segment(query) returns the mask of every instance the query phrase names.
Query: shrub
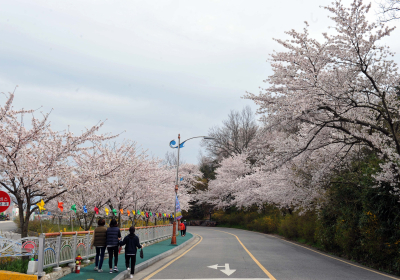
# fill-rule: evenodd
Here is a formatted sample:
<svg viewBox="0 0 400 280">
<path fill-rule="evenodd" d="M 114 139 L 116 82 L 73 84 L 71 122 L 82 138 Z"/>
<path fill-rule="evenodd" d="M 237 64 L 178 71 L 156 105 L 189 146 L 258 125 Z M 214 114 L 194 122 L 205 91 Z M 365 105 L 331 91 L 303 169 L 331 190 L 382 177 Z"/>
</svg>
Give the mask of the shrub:
<svg viewBox="0 0 400 280">
<path fill-rule="evenodd" d="M 13 271 L 13 272 L 26 273 L 27 271 L 29 259 L 25 258 L 17 257 L 0 257 L 0 270 Z"/>
<path fill-rule="evenodd" d="M 296 239 L 299 237 L 298 222 L 297 215 L 292 215 L 288 214 L 290 215 L 285 215 L 281 220 L 280 226 L 279 229 L 279 234 L 283 235 L 284 237 L 292 239 Z"/>
<path fill-rule="evenodd" d="M 273 217 L 268 216 L 264 216 L 256 219 L 251 222 L 248 226 L 249 229 L 265 233 L 276 233 L 279 225 L 279 221 L 276 217 L 272 216 Z"/>
</svg>

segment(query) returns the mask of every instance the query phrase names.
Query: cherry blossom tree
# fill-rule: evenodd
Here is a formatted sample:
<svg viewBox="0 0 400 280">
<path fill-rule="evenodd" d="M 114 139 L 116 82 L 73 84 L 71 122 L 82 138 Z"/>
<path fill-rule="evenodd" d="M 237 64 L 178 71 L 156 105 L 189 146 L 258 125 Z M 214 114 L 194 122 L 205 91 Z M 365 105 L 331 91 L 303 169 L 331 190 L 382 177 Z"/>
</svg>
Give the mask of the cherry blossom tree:
<svg viewBox="0 0 400 280">
<path fill-rule="evenodd" d="M 218 208 L 228 207 L 235 204 L 234 200 L 237 195 L 242 192 L 246 193 L 246 188 L 242 185 L 242 181 L 245 176 L 252 173 L 252 169 L 250 163 L 248 162 L 246 152 L 235 156 L 226 158 L 221 161 L 220 166 L 216 171 L 216 179 L 209 181 L 208 190 L 204 192 L 200 192 L 196 197 L 200 203 L 209 203 L 214 205 Z"/>
<path fill-rule="evenodd" d="M 175 194 L 174 190 L 176 177 L 176 169 L 172 166 L 160 165 L 161 161 L 157 161 L 157 167 L 149 176 L 147 181 L 143 182 L 144 186 L 137 189 L 135 193 L 135 206 L 146 211 L 165 213 L 173 213 L 174 211 Z M 178 195 L 182 211 L 189 209 L 189 202 L 192 198 L 191 192 L 194 184 L 200 176 L 200 173 L 197 165 L 189 164 L 180 165 L 179 177 L 183 179 L 180 181 Z"/>
<path fill-rule="evenodd" d="M 289 31 L 290 40 L 275 40 L 288 51 L 275 52 L 270 59 L 274 74 L 265 80 L 271 85 L 257 95 L 250 93 L 246 96 L 260 106 L 258 113 L 265 113 L 262 118 L 265 125 L 265 140 L 270 143 L 271 160 L 276 168 L 298 157 L 305 159 L 318 150 L 323 151 L 325 147 L 336 146 L 340 157 L 348 155 L 355 149 L 364 147 L 377 153 L 386 163 L 382 165 L 383 172 L 376 178 L 398 185 L 398 165 L 400 152 L 399 133 L 399 109 L 400 101 L 397 88 L 400 78 L 396 64 L 388 58 L 394 55 L 380 42 L 384 37 L 389 36 L 394 29 L 378 23 L 369 23 L 366 18 L 371 5 L 363 5 L 362 0 L 354 0 L 350 8 L 346 8 L 338 1 L 326 9 L 333 14 L 331 18 L 335 24 L 333 34 L 323 34 L 325 40 L 320 42 L 310 37 L 307 22 L 303 32 Z M 280 132 L 281 137 L 271 139 L 267 137 L 275 134 L 275 132 Z"/>
<path fill-rule="evenodd" d="M 332 176 L 361 151 L 366 150 L 377 154 L 382 160 L 381 169 L 376 176 L 377 186 L 382 182 L 392 184 L 394 194 L 399 191 L 399 167 L 400 145 L 399 141 L 400 107 L 399 89 L 400 76 L 396 65 L 390 58 L 394 55 L 381 41 L 392 33 L 395 28 L 388 28 L 383 23 L 368 23 L 366 16 L 370 9 L 370 5 L 364 5 L 362 0 L 354 0 L 348 9 L 339 1 L 335 1 L 332 6 L 324 7 L 333 14 L 330 18 L 334 21 L 333 32 L 323 34 L 323 40 L 317 40 L 310 36 L 307 22 L 303 32 L 292 30 L 286 33 L 292 38 L 285 40 L 276 40 L 285 50 L 272 53 L 270 58 L 273 74 L 266 79 L 267 86 L 258 94 L 249 93 L 245 96 L 257 104 L 263 126 L 256 140 L 252 153 L 256 155 L 256 162 L 248 167 L 251 171 L 247 174 L 242 170 L 248 163 L 247 159 L 234 156 L 229 160 L 221 162 L 215 182 L 210 183 L 209 192 L 202 195 L 219 207 L 233 205 L 246 207 L 256 204 L 270 203 L 282 208 L 297 209 L 312 209 L 324 203 L 324 194 Z"/>
<path fill-rule="evenodd" d="M 135 149 L 135 143 L 126 141 L 120 145 L 109 143 L 94 145 L 91 150 L 86 150 L 81 153 L 74 156 L 73 161 L 76 188 L 69 192 L 64 193 L 60 198 L 67 206 L 67 212 L 70 208 L 68 206 L 75 204 L 77 209 L 76 215 L 79 221 L 84 221 L 81 225 L 84 230 L 88 230 L 91 226 L 95 218 L 95 213 L 94 208 L 102 209 L 102 213 L 104 213 L 104 206 L 108 204 L 111 200 L 110 189 L 110 185 L 115 184 L 116 179 L 124 168 L 128 159 L 127 156 L 131 151 Z M 83 208 L 85 205 L 88 213 L 84 213 Z"/>
<path fill-rule="evenodd" d="M 59 132 L 51 130 L 49 119 L 49 114 L 44 114 L 40 119 L 34 116 L 32 111 L 14 111 L 12 107 L 13 93 L 4 106 L 0 110 L 3 114 L 0 124 L 0 155 L 1 159 L 0 176 L 0 183 L 12 196 L 19 209 L 19 215 L 22 237 L 27 237 L 29 219 L 31 215 L 37 208 L 36 204 L 42 199 L 46 203 L 77 187 L 73 173 L 74 169 L 70 162 L 71 157 L 89 149 L 85 144 L 89 142 L 98 142 L 107 139 L 108 137 L 96 134 L 103 124 L 102 122 L 86 130 L 82 134 L 75 136 L 71 131 L 63 131 Z M 25 118 L 32 114 L 30 122 L 26 123 Z"/>
<path fill-rule="evenodd" d="M 384 0 L 379 3 L 380 11 L 380 21 L 385 22 L 398 19 L 400 18 L 400 0 Z"/>
</svg>

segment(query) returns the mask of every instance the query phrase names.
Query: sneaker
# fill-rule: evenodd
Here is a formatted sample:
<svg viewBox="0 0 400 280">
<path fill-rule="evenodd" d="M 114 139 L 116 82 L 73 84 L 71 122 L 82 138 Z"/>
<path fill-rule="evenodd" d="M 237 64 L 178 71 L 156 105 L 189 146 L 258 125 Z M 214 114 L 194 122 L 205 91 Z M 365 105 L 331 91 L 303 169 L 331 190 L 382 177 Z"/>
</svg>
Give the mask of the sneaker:
<svg viewBox="0 0 400 280">
<path fill-rule="evenodd" d="M 98 269 L 99 274 L 100 273 L 104 271 L 102 269 Z"/>
<path fill-rule="evenodd" d="M 95 266 L 94 269 L 96 271 L 99 269 L 97 268 L 99 267 Z"/>
<path fill-rule="evenodd" d="M 130 270 L 129 266 L 127 269 L 128 273 Z"/>
<path fill-rule="evenodd" d="M 116 267 L 115 266 L 113 270 L 116 272 L 118 272 L 118 268 Z"/>
<path fill-rule="evenodd" d="M 133 277 L 133 275 L 131 273 L 129 277 L 131 280 Z"/>
<path fill-rule="evenodd" d="M 111 268 L 109 273 L 113 273 L 113 270 Z"/>
</svg>

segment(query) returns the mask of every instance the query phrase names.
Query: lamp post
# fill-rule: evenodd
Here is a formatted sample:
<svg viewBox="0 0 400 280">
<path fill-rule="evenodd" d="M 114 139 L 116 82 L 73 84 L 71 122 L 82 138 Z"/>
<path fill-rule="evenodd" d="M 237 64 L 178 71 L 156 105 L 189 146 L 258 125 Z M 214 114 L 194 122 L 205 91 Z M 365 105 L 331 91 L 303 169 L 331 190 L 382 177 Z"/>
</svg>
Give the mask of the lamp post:
<svg viewBox="0 0 400 280">
<path fill-rule="evenodd" d="M 180 140 L 180 134 L 178 134 L 178 144 L 176 147 L 176 142 L 175 140 L 171 140 L 169 144 L 171 148 L 175 149 L 177 148 L 178 149 L 177 158 L 177 166 L 176 177 L 175 192 L 175 196 L 174 200 L 175 202 L 174 215 L 173 228 L 173 232 L 171 242 L 172 245 L 176 245 L 176 223 L 177 219 L 176 214 L 176 199 L 178 190 L 179 174 L 179 164 L 180 148 L 183 148 L 185 143 L 189 140 L 196 138 L 202 138 L 205 140 L 214 139 L 214 138 L 206 136 L 202 136 L 192 137 L 186 140 L 181 143 Z"/>
</svg>

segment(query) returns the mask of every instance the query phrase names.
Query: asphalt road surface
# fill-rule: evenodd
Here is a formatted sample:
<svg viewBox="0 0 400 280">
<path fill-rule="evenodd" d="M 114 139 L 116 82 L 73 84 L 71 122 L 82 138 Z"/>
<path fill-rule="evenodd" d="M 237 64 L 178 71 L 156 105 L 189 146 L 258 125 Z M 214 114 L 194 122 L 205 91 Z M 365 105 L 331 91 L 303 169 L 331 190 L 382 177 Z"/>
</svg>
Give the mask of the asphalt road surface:
<svg viewBox="0 0 400 280">
<path fill-rule="evenodd" d="M 17 229 L 17 228 L 16 224 L 12 221 L 0 221 L 0 230 L 3 231 L 11 231 Z"/>
<path fill-rule="evenodd" d="M 175 279 L 237 279 L 244 280 L 251 279 L 268 280 L 289 280 L 299 279 L 310 280 L 314 279 L 323 280 L 339 279 L 360 280 L 383 280 L 400 278 L 361 266 L 343 259 L 330 256 L 271 236 L 258 233 L 234 229 L 224 228 L 188 227 L 188 231 L 202 237 L 198 242 L 193 244 L 194 246 L 182 256 L 182 254 L 162 267 L 140 278 L 144 280 Z"/>
</svg>

